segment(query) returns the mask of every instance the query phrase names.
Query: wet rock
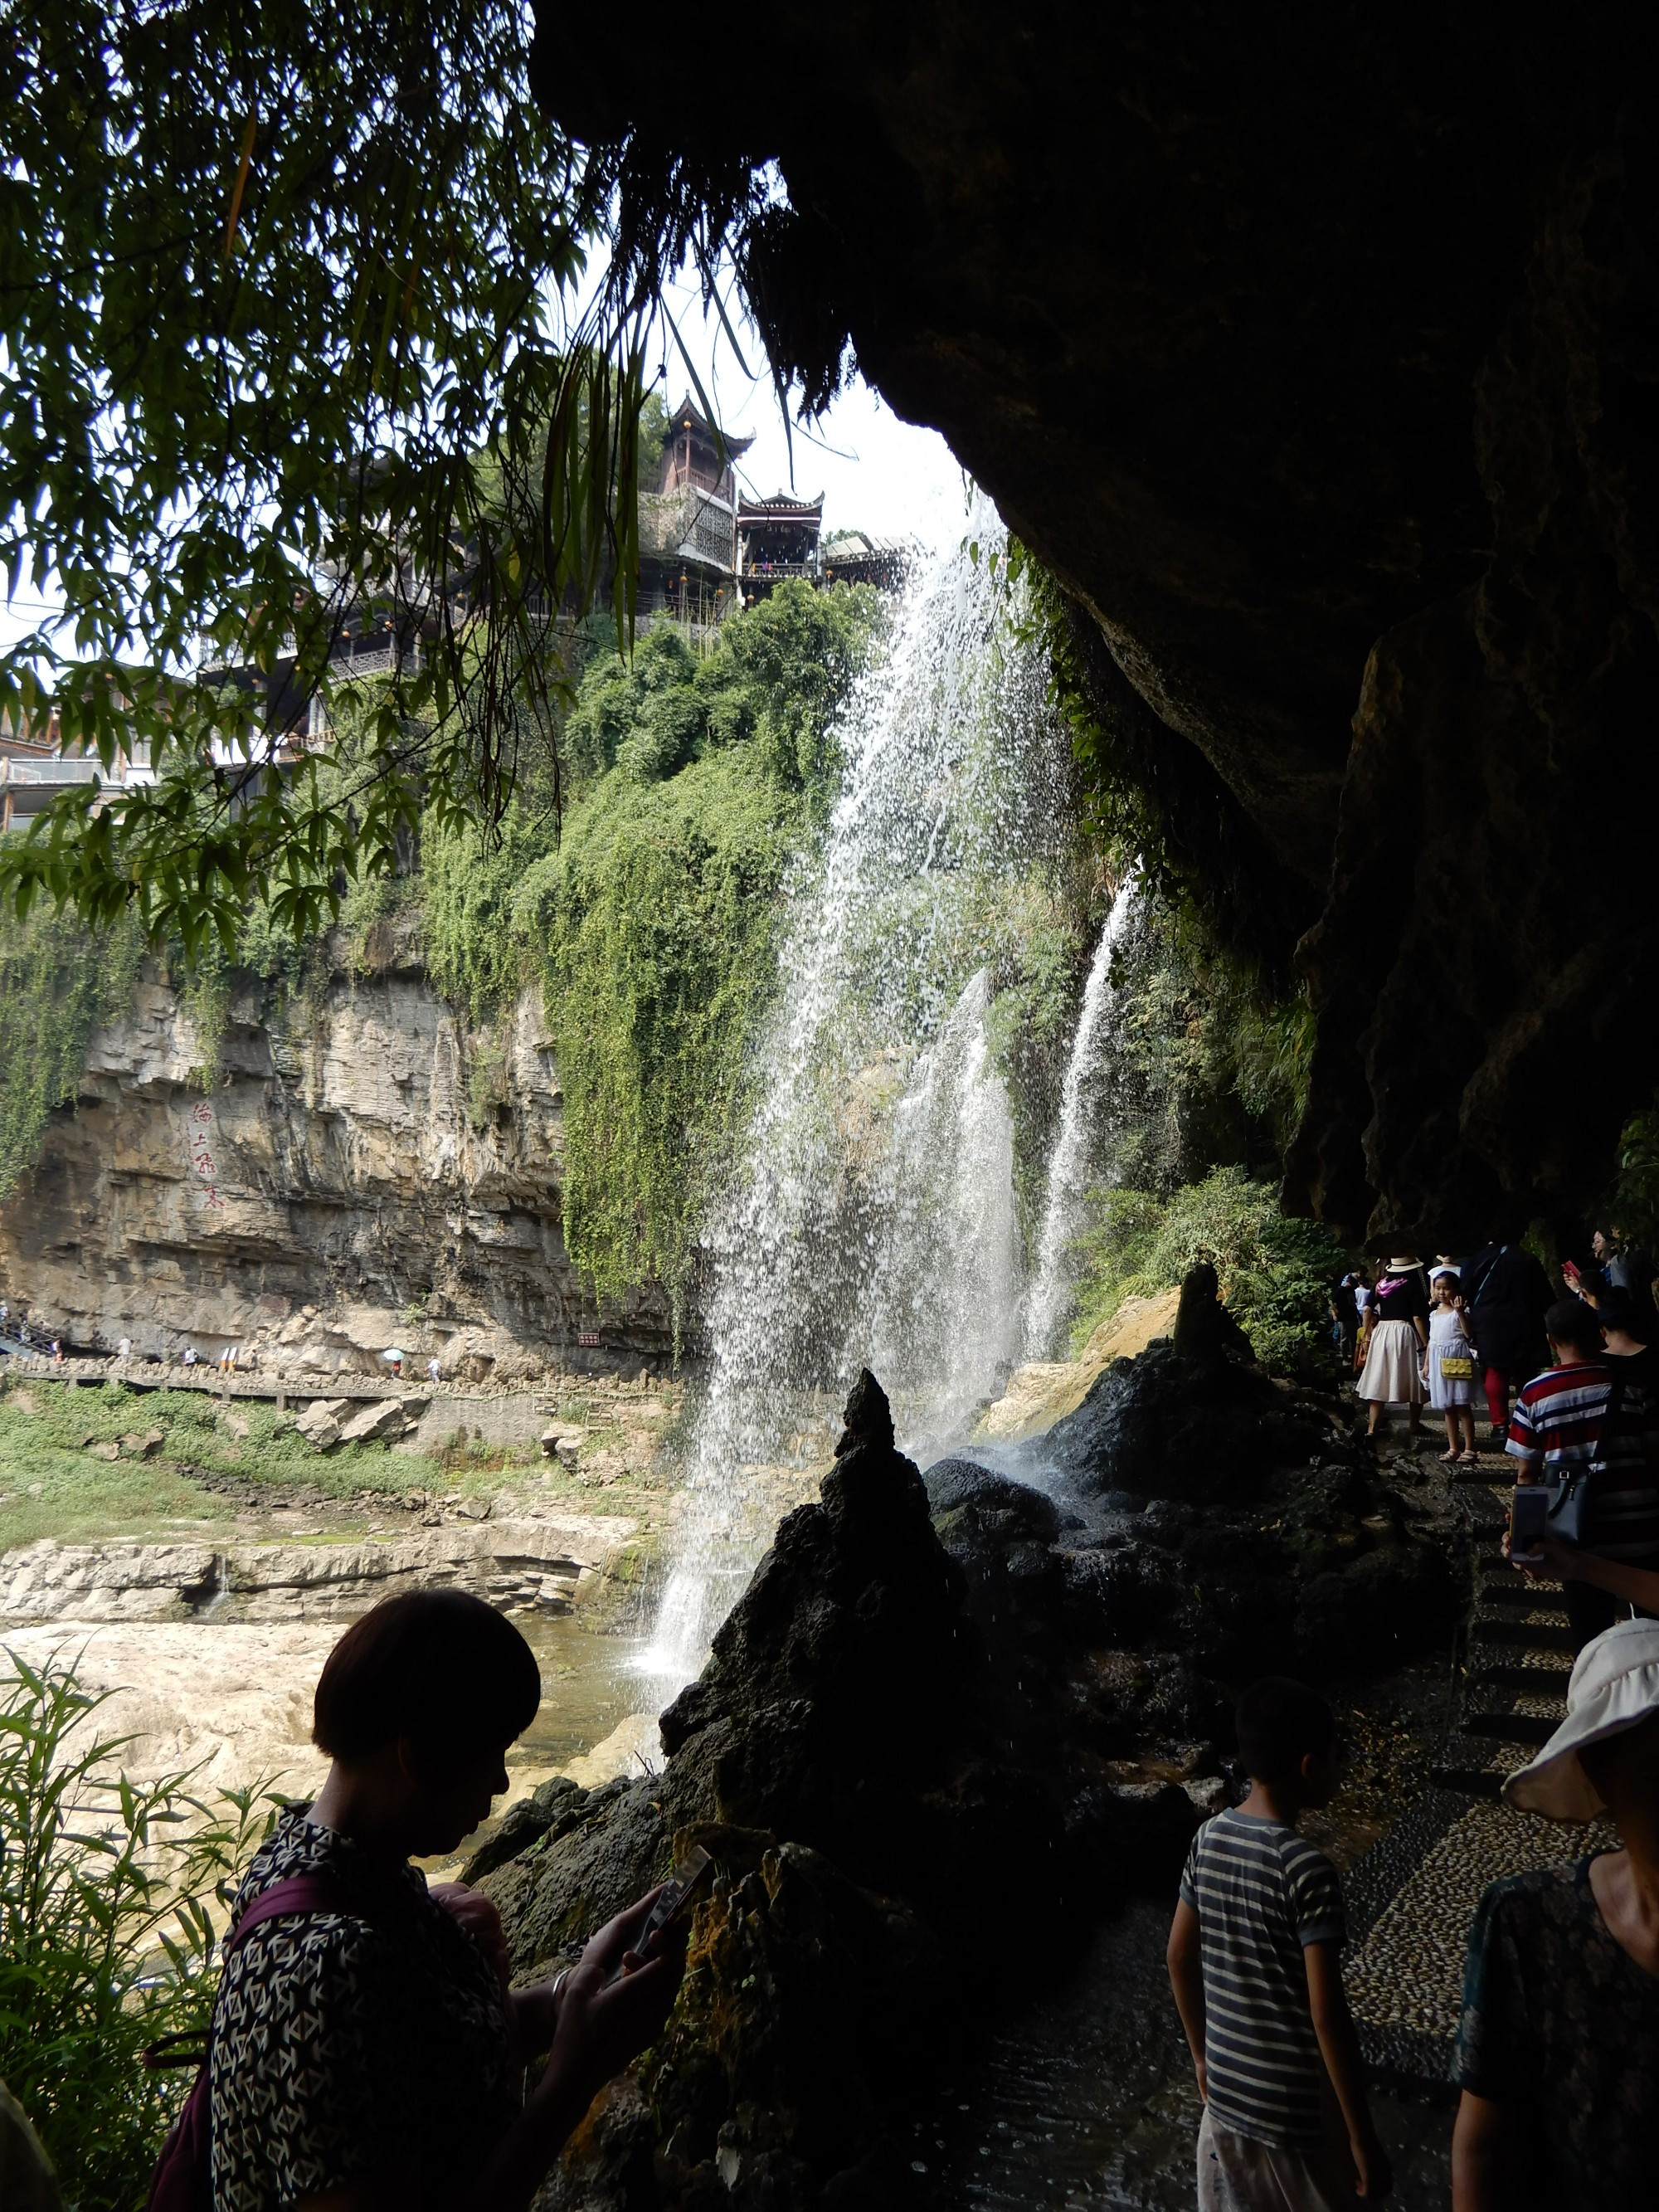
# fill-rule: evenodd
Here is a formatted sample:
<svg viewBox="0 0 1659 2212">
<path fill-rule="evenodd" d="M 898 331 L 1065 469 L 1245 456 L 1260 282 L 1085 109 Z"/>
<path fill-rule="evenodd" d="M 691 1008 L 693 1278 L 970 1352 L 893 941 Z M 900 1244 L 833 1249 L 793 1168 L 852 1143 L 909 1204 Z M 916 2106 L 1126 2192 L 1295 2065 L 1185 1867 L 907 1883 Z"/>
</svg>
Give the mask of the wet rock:
<svg viewBox="0 0 1659 2212">
<path fill-rule="evenodd" d="M 654 1778 L 629 1782 L 623 1778 L 590 1792 L 562 1779 L 538 1791 L 536 1801 L 552 1815 L 544 1825 L 538 1815 L 522 1816 L 528 1848 L 510 1859 L 498 1859 L 484 1885 L 502 1911 L 516 1972 L 540 1968 L 573 1955 L 587 1936 L 672 1869 L 670 1835 Z M 501 1834 L 520 1809 L 514 1806 L 503 1820 Z"/>
<path fill-rule="evenodd" d="M 1249 1496 L 1272 1468 L 1307 1461 L 1329 1437 L 1329 1419 L 1262 1372 L 1226 1358 L 1195 1360 L 1184 1358 L 1170 1340 L 1158 1340 L 1133 1359 L 1115 1360 L 1097 1380 L 1080 1407 L 1050 1430 L 1044 1444 L 1054 1461 L 1086 1490 L 1145 1498 L 1209 1500 Z"/>
<path fill-rule="evenodd" d="M 1060 1514 L 1052 1500 L 1030 1486 L 962 1458 L 951 1458 L 933 1463 L 922 1478 L 936 1528 L 961 1515 L 976 1526 L 998 1530 L 1007 1528 L 1043 1541 L 1052 1540 L 1060 1526 Z"/>
</svg>

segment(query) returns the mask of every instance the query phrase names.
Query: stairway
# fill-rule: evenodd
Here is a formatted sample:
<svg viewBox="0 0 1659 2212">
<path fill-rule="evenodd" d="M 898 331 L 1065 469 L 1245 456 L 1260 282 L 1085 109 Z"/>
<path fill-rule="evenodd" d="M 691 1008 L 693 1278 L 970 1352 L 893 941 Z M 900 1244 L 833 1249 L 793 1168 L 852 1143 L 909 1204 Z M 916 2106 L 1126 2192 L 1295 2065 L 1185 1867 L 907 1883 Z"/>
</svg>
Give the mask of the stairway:
<svg viewBox="0 0 1659 2212">
<path fill-rule="evenodd" d="M 1508 1775 L 1527 1762 L 1565 1717 L 1566 1686 L 1572 1662 L 1572 1642 L 1559 1583 L 1528 1582 L 1508 1565 L 1500 1550 L 1511 1486 L 1479 1468 L 1455 1477 L 1470 1523 L 1474 1589 L 1468 1625 L 1462 1714 L 1433 1778 L 1438 1786 L 1473 1796 L 1496 1800 Z"/>
<path fill-rule="evenodd" d="M 1345 1877 L 1351 1934 L 1344 1974 L 1365 2059 L 1378 2080 L 1448 2096 L 1468 1929 L 1486 1884 L 1506 1875 L 1573 1858 L 1610 1840 L 1603 1830 L 1565 1827 L 1514 1811 L 1498 1801 L 1504 1778 L 1530 1759 L 1561 1720 L 1573 1654 L 1560 1586 L 1527 1582 L 1502 1559 L 1501 1545 L 1511 1488 L 1505 1463 L 1487 1459 L 1485 1467 L 1451 1477 L 1469 1526 L 1472 1594 L 1462 1646 L 1457 1713 L 1428 1790 L 1409 1804 L 1381 1840 Z"/>
</svg>

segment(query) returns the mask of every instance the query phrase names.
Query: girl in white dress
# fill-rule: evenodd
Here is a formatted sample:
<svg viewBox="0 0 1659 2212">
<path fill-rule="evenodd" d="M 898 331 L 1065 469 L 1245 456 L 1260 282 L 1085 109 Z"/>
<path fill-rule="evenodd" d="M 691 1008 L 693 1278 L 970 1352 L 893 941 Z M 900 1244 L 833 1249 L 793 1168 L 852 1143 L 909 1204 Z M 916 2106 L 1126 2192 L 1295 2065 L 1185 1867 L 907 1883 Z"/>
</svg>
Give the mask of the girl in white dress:
<svg viewBox="0 0 1659 2212">
<path fill-rule="evenodd" d="M 1428 1343 L 1424 1352 L 1423 1371 L 1431 1407 L 1443 1413 L 1449 1449 L 1439 1456 L 1446 1464 L 1476 1464 L 1474 1407 L 1479 1400 L 1478 1366 L 1458 1274 L 1444 1270 L 1433 1276 Z"/>
</svg>

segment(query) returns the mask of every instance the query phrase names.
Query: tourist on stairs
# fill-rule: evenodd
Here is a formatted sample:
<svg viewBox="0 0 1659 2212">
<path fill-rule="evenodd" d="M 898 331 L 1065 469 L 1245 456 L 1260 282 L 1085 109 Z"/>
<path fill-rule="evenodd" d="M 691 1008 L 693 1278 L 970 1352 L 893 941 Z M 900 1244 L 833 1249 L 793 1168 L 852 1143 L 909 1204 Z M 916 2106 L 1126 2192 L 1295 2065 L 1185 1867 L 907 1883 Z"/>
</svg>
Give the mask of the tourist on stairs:
<svg viewBox="0 0 1659 2212">
<path fill-rule="evenodd" d="M 1297 1681 L 1268 1677 L 1246 1690 L 1237 1708 L 1237 1742 L 1252 1787 L 1242 1807 L 1224 1811 L 1202 1826 L 1189 1852 L 1167 1950 L 1168 1968 L 1205 2106 L 1198 2142 L 1199 2212 L 1328 2212 L 1388 2195 L 1390 2170 L 1370 2118 L 1358 2039 L 1344 1993 L 1340 1959 L 1345 1922 L 1340 1881 L 1331 1863 L 1295 1830 L 1300 1813 L 1328 1804 L 1340 1783 L 1341 1755 L 1334 1715 L 1322 1699 Z"/>
<path fill-rule="evenodd" d="M 1459 1277 L 1454 1270 L 1437 1273 L 1431 1286 L 1433 1301 L 1423 1369 L 1431 1406 L 1443 1413 L 1449 1449 L 1439 1456 L 1444 1463 L 1474 1465 L 1477 1460 L 1474 1407 L 1478 1401 L 1476 1350 L 1468 1328 Z"/>
<path fill-rule="evenodd" d="M 1376 1283 L 1365 1362 L 1357 1386 L 1358 1397 L 1370 1404 L 1367 1436 L 1375 1436 L 1388 1406 L 1404 1403 L 1407 1407 L 1409 1435 L 1419 1436 L 1420 1408 L 1426 1394 L 1419 1363 L 1428 1340 L 1428 1300 L 1422 1267 L 1413 1256 L 1402 1255 L 1389 1258 Z"/>
<path fill-rule="evenodd" d="M 1539 1261 L 1520 1243 L 1493 1239 L 1463 1264 L 1462 1281 L 1473 1333 L 1481 1354 L 1491 1424 L 1490 1443 L 1493 1449 L 1503 1450 L 1509 1431 L 1509 1390 L 1538 1372 L 1545 1359 L 1543 1317 L 1551 1302 L 1551 1285 Z"/>
<path fill-rule="evenodd" d="M 1659 1408 L 1638 1378 L 1621 1372 L 1623 1363 L 1607 1355 L 1595 1310 L 1577 1298 L 1567 1298 L 1550 1306 L 1546 1321 L 1553 1366 L 1523 1387 L 1512 1419 L 1508 1451 L 1519 1463 L 1517 1480 L 1562 1486 L 1577 1478 L 1588 1486 L 1577 1547 L 1617 1562 L 1659 1567 L 1659 1489 L 1655 1473 Z M 1565 1600 L 1577 1650 L 1611 1624 L 1617 1610 L 1613 1595 L 1579 1576 L 1565 1583 Z"/>
<path fill-rule="evenodd" d="M 1462 2094 L 1453 2136 L 1453 2212 L 1508 2212 L 1533 2204 L 1553 2212 L 1650 2212 L 1659 2192 L 1659 1623 L 1623 1621 L 1581 1652 L 1569 1683 L 1567 1718 L 1532 1762 L 1504 1784 L 1504 1798 L 1520 1810 L 1581 1823 L 1610 1813 L 1623 1847 L 1496 1883 L 1485 1893 L 1470 1936 L 1454 2074 Z"/>
<path fill-rule="evenodd" d="M 209 2071 L 213 2212 L 524 2212 L 594 2094 L 661 2029 L 682 1976 L 684 1934 L 654 1939 L 643 1962 L 631 1953 L 650 1909 L 648 1898 L 600 1929 L 574 1966 L 546 1987 L 508 1991 L 506 1947 L 494 1905 L 458 1885 L 432 1893 L 410 1859 L 452 1854 L 507 1786 L 503 1753 L 538 1711 L 541 1686 L 534 1658 L 519 1630 L 482 1601 L 456 1590 L 425 1590 L 385 1600 L 346 1631 L 325 1665 L 315 1694 L 313 1739 L 333 1762 L 315 1803 L 285 1808 L 240 1887 L 234 1917 L 254 1917 L 250 1933 L 230 1938 L 212 2026 Z M 550 2052 L 538 2084 L 520 2095 L 526 2060 Z M 280 1915 L 258 1918 L 258 1900 L 283 1889 Z"/>
</svg>

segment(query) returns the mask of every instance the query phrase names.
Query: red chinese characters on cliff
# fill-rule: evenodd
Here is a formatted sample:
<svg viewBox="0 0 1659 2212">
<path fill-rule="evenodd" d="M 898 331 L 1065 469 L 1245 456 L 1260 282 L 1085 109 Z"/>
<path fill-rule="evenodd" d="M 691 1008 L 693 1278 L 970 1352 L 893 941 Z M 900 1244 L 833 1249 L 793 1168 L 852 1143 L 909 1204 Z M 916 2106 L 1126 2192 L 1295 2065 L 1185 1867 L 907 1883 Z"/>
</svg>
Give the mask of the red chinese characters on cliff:
<svg viewBox="0 0 1659 2212">
<path fill-rule="evenodd" d="M 212 1109 L 205 1101 L 200 1101 L 191 1109 L 187 1121 L 187 1148 L 191 1170 L 205 1187 L 203 1203 L 208 1210 L 222 1210 L 225 1203 L 216 1187 L 216 1168 L 211 1145 Z"/>
</svg>

